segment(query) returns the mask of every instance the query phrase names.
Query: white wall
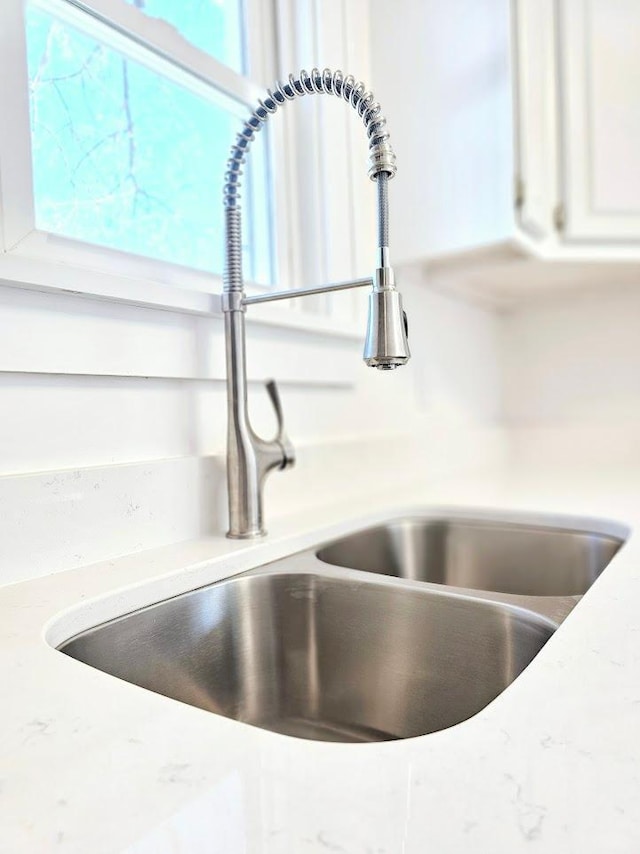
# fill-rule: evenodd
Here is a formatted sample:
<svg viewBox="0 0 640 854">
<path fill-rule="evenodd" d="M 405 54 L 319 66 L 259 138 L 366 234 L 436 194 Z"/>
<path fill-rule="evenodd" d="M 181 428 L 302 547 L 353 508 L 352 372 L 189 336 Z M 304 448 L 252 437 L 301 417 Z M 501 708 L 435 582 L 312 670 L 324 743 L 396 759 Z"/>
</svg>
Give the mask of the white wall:
<svg viewBox="0 0 640 854">
<path fill-rule="evenodd" d="M 0 420 L 0 581 L 7 582 L 63 569 L 119 554 L 204 535 L 222 535 L 225 522 L 224 452 L 226 423 L 224 382 L 219 372 L 220 320 L 0 288 L 0 396 L 3 416 Z M 500 453 L 499 318 L 490 311 L 429 290 L 416 269 L 401 274 L 403 296 L 410 319 L 412 361 L 403 369 L 387 373 L 367 369 L 361 361 L 362 338 L 332 338 L 250 324 L 248 346 L 251 373 L 256 377 L 294 377 L 281 388 L 288 430 L 298 450 L 298 466 L 293 471 L 271 476 L 267 489 L 267 511 L 270 517 L 333 500 L 337 490 L 343 498 L 371 490 L 381 474 L 402 482 L 419 476 L 434 477 L 489 465 Z M 251 407 L 257 429 L 267 435 L 273 431 L 273 415 L 258 382 L 251 387 Z M 361 328 L 364 336 L 366 293 L 362 293 Z"/>
<path fill-rule="evenodd" d="M 635 287 L 619 287 L 613 282 L 605 289 L 572 291 L 523 304 L 506 316 L 504 326 L 505 410 L 515 461 L 544 466 L 622 465 L 637 461 L 640 454 L 640 296 Z"/>
<path fill-rule="evenodd" d="M 513 171 L 509 55 L 509 0 L 371 0 L 372 68 L 374 93 L 384 109 L 398 161 L 398 173 L 390 187 L 393 257 L 406 261 L 501 240 L 513 231 L 512 196 Z"/>
<path fill-rule="evenodd" d="M 268 518 L 350 497 L 356 515 L 360 495 L 379 489 L 379 478 L 398 483 L 480 470 L 504 461 L 554 468 L 636 463 L 640 452 L 640 296 L 634 288 L 621 286 L 540 296 L 501 314 L 432 289 L 416 267 L 398 271 L 410 321 L 411 361 L 404 369 L 388 373 L 372 371 L 361 364 L 361 338 L 327 338 L 252 325 L 248 333 L 252 374 L 282 376 L 283 365 L 295 362 L 299 378 L 281 385 L 287 425 L 298 452 L 298 466 L 290 472 L 273 474 L 266 485 Z M 207 373 L 207 353 L 201 319 L 154 310 L 86 302 L 75 297 L 45 306 L 49 296 L 1 288 L 0 343 L 13 338 L 14 360 L 22 359 L 23 370 L 0 369 L 0 520 L 0 582 L 5 583 L 202 535 L 223 536 L 226 507 L 224 476 L 225 394 L 222 379 Z M 78 335 L 57 336 L 57 321 L 69 331 L 81 317 L 97 352 L 84 358 L 88 373 L 74 371 Z M 257 428 L 267 435 L 274 419 L 259 384 L 251 386 L 251 405 Z M 120 314 L 120 334 L 96 331 Z M 48 343 L 52 373 L 37 361 Z M 208 319 L 211 335 L 219 334 L 220 320 Z M 42 318 L 47 317 L 55 334 L 46 338 Z M 111 335 L 107 361 L 97 356 Z M 0 346 L 1 365 L 9 366 L 9 353 Z M 118 361 L 124 359 L 134 375 L 126 376 Z M 325 361 L 323 380 L 317 362 Z M 16 335 L 19 306 L 21 335 Z"/>
</svg>

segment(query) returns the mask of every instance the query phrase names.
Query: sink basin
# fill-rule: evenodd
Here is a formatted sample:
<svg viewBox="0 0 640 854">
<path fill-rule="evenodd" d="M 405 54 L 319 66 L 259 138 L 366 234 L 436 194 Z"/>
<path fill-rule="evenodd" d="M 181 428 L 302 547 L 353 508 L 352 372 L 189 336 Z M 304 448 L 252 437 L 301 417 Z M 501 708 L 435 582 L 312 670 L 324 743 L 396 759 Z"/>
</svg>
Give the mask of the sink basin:
<svg viewBox="0 0 640 854">
<path fill-rule="evenodd" d="M 434 590 L 421 585 L 325 567 L 327 572 L 297 572 L 263 569 L 210 585 L 113 620 L 75 637 L 60 646 L 62 652 L 121 679 L 166 696 L 254 726 L 302 738 L 340 742 L 369 742 L 418 736 L 458 724 L 476 714 L 502 692 L 532 660 L 554 631 L 557 625 L 536 614 L 512 606 Z M 324 550 L 352 562 L 359 555 L 377 571 L 399 567 L 400 556 L 393 565 L 363 548 L 371 533 L 348 539 L 349 547 Z M 407 527 L 377 529 L 371 542 L 381 549 L 392 540 L 391 530 L 412 532 L 412 524 Z M 421 536 L 426 552 L 434 539 Z"/>
<path fill-rule="evenodd" d="M 570 597 L 584 594 L 623 544 L 622 539 L 581 531 L 504 522 L 447 518 L 416 518 L 399 519 L 355 533 L 325 546 L 316 552 L 318 559 L 332 565 L 455 587 L 523 596 L 554 597 Z"/>
</svg>

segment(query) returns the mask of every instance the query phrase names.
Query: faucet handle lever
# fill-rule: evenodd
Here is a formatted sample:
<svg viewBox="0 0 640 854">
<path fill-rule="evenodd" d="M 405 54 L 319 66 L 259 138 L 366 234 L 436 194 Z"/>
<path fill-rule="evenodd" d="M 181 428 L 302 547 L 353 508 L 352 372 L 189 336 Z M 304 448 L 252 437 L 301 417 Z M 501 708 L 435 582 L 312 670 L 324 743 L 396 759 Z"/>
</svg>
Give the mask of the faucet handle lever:
<svg viewBox="0 0 640 854">
<path fill-rule="evenodd" d="M 276 438 L 277 443 L 282 447 L 283 459 L 281 469 L 289 468 L 295 464 L 295 451 L 285 431 L 284 422 L 284 417 L 278 388 L 275 380 L 271 379 L 266 382 L 266 389 L 274 409 L 276 416 L 278 428 Z"/>
<path fill-rule="evenodd" d="M 284 419 L 280 396 L 276 381 L 274 379 L 270 379 L 265 383 L 266 389 L 274 409 L 276 415 L 278 427 L 278 439 L 284 434 Z"/>
</svg>

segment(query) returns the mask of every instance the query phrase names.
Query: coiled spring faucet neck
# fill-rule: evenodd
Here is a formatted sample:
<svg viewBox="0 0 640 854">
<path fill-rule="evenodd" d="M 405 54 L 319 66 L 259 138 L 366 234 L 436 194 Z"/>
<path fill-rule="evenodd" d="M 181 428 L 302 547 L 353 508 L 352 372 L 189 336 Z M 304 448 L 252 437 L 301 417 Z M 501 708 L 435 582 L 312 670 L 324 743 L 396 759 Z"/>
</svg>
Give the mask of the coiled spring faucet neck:
<svg viewBox="0 0 640 854">
<path fill-rule="evenodd" d="M 388 180 L 396 174 L 396 157 L 389 140 L 386 120 L 379 104 L 361 81 L 357 82 L 352 75 L 344 75 L 342 71 L 314 68 L 310 73 L 303 69 L 297 76 L 290 74 L 286 82 L 277 82 L 259 102 L 239 133 L 228 158 L 224 182 L 224 200 L 226 228 L 226 259 L 224 285 L 225 291 L 243 290 L 241 238 L 240 201 L 241 178 L 247 153 L 256 134 L 276 111 L 287 102 L 306 95 L 329 94 L 343 99 L 356 111 L 362 120 L 369 140 L 369 177 L 378 183 L 378 250 L 389 247 Z"/>
<path fill-rule="evenodd" d="M 386 128 L 386 120 L 381 111 L 381 107 L 362 82 L 357 82 L 352 75 L 344 76 L 340 70 L 332 71 L 326 68 L 321 72 L 315 67 L 310 74 L 304 69 L 297 76 L 290 74 L 286 83 L 279 81 L 258 104 L 238 135 L 229 157 L 225 176 L 224 193 L 225 209 L 237 207 L 239 198 L 240 178 L 246 154 L 256 134 L 272 114 L 287 102 L 308 94 L 329 94 L 342 98 L 354 108 L 363 121 L 369 140 L 369 176 L 374 180 L 382 174 L 392 178 L 396 172 L 396 158 L 389 141 L 389 134 Z"/>
</svg>

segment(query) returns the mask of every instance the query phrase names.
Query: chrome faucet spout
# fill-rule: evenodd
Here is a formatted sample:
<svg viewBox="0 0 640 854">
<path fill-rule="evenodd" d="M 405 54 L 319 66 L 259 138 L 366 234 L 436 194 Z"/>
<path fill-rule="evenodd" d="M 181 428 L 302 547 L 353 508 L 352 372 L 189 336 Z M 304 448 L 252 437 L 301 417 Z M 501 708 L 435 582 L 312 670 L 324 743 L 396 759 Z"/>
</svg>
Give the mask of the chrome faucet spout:
<svg viewBox="0 0 640 854">
<path fill-rule="evenodd" d="M 383 370 L 393 369 L 407 362 L 410 357 L 406 319 L 389 260 L 388 181 L 396 174 L 396 161 L 380 105 L 362 83 L 341 72 L 315 68 L 309 73 L 304 70 L 275 85 L 258 104 L 238 135 L 229 155 L 224 186 L 225 225 L 225 265 L 222 304 L 225 321 L 228 415 L 227 476 L 229 503 L 229 537 L 244 538 L 264 535 L 262 497 L 263 480 L 271 470 L 289 468 L 294 462 L 294 453 L 285 431 L 277 387 L 273 381 L 266 385 L 278 419 L 278 432 L 273 440 L 267 441 L 256 435 L 250 425 L 247 406 L 246 352 L 245 341 L 245 311 L 249 304 L 367 285 L 372 286 L 369 302 L 369 317 L 363 358 L 367 365 Z M 355 109 L 362 120 L 369 140 L 369 177 L 377 183 L 378 239 L 377 264 L 372 278 L 270 294 L 249 298 L 245 296 L 242 269 L 241 214 L 240 209 L 240 177 L 247 152 L 256 134 L 269 117 L 288 101 L 307 94 L 331 94 L 343 99 Z"/>
</svg>

